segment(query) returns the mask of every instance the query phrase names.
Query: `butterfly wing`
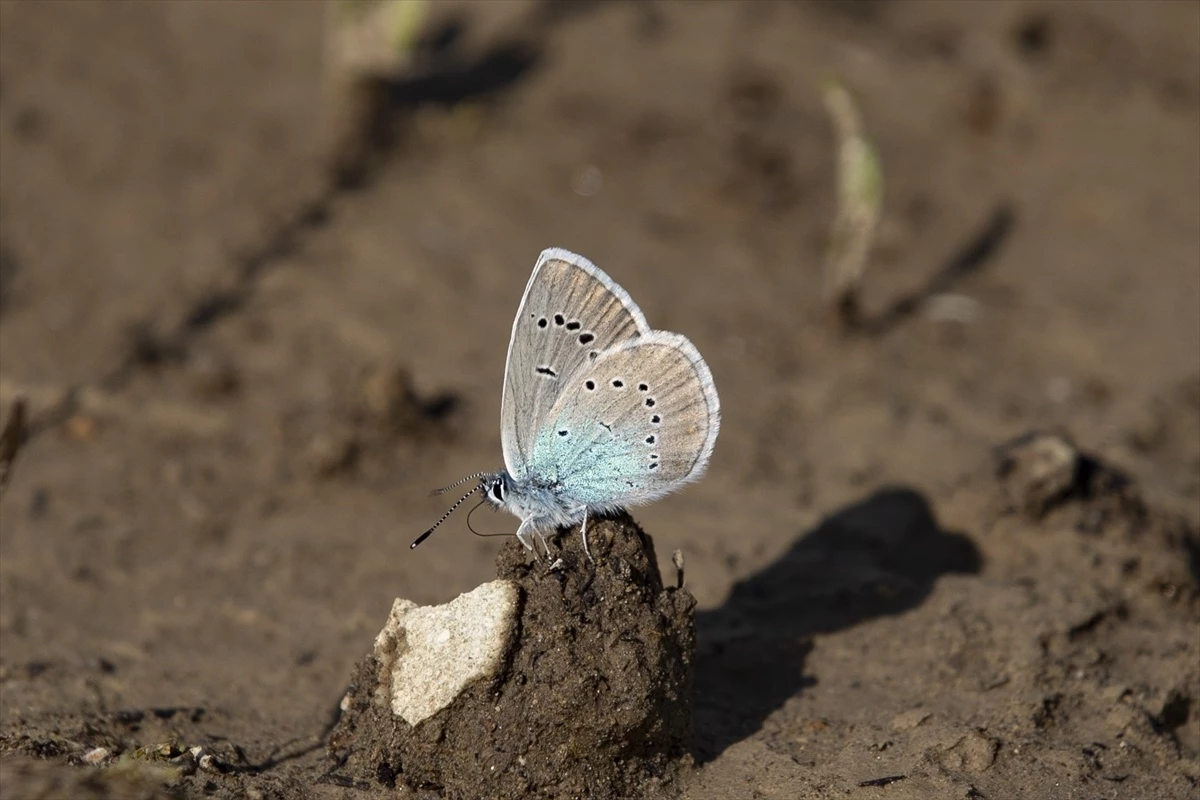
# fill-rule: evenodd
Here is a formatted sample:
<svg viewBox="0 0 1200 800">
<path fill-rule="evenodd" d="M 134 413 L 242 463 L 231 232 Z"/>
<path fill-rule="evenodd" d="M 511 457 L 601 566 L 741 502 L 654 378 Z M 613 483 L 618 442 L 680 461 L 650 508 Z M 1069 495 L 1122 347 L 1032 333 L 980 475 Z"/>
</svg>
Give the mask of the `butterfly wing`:
<svg viewBox="0 0 1200 800">
<path fill-rule="evenodd" d="M 549 417 L 554 422 L 540 429 L 533 457 L 537 470 L 536 479 L 553 486 L 566 505 L 605 511 L 648 502 L 670 493 L 704 474 L 720 427 L 719 399 L 708 367 L 694 346 L 683 336 L 670 332 L 655 331 L 606 351 L 567 380 Z"/>
<path fill-rule="evenodd" d="M 519 481 L 527 477 L 537 434 L 557 402 L 567 379 L 604 351 L 650 331 L 642 313 L 626 292 L 586 258 L 562 249 L 553 248 L 542 251 L 528 284 L 514 321 L 506 365 L 502 404 L 501 437 L 506 468 L 511 476 Z"/>
</svg>

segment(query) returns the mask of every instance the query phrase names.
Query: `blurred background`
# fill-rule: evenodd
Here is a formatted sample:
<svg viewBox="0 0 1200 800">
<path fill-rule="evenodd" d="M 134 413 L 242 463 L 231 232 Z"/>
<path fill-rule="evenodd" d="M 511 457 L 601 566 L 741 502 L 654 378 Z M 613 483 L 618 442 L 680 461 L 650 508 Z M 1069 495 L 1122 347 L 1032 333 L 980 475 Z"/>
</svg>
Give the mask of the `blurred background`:
<svg viewBox="0 0 1200 800">
<path fill-rule="evenodd" d="M 103 746 L 110 758 L 162 740 L 205 744 L 245 770 L 213 780 L 217 796 L 340 796 L 318 742 L 328 715 L 397 596 L 440 604 L 490 578 L 499 540 L 471 537 L 462 514 L 415 552 L 407 547 L 445 508 L 428 490 L 502 463 L 498 428 L 501 379 L 512 316 L 539 251 L 555 245 L 586 255 L 629 291 L 654 327 L 685 333 L 708 360 L 721 394 L 725 423 L 706 479 L 636 514 L 665 563 L 680 548 L 699 604 L 694 797 L 842 797 L 878 775 L 904 774 L 892 796 L 1059 796 L 1097 786 L 1114 797 L 1185 797 L 1200 781 L 1200 649 L 1196 634 L 1200 558 L 1200 4 L 1180 2 L 708 2 L 599 1 L 87 2 L 0 2 L 0 416 L 24 397 L 28 429 L 0 499 L 0 750 L 11 787 L 68 786 L 78 771 L 53 771 Z M 1073 506 L 1034 518 L 1010 511 L 993 470 L 995 448 L 1031 430 L 1059 430 L 1139 497 L 1099 520 L 1094 491 L 1069 485 Z M 481 511 L 472 521 L 483 532 L 515 531 L 516 519 Z M 850 132 L 829 107 L 835 91 L 857 119 Z M 176 791 L 201 791 L 204 779 L 175 776 Z M 874 176 L 856 195 L 855 169 Z"/>
</svg>

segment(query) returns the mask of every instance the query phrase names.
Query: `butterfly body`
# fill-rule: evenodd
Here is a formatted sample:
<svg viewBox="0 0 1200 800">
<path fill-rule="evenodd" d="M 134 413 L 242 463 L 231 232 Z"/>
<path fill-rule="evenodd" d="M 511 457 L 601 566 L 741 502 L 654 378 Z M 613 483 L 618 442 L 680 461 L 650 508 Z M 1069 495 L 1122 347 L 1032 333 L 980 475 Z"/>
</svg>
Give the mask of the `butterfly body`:
<svg viewBox="0 0 1200 800">
<path fill-rule="evenodd" d="M 701 477 L 709 462 L 720 424 L 719 401 L 709 368 L 691 342 L 681 335 L 652 329 L 629 294 L 587 259 L 557 247 L 543 251 L 530 278 L 513 325 L 506 366 L 501 418 L 501 437 L 506 470 L 481 475 L 477 488 L 493 506 L 509 511 L 522 520 L 516 536 L 532 550 L 531 533 L 540 536 L 582 522 L 585 547 L 587 518 L 654 501 Z"/>
<path fill-rule="evenodd" d="M 512 514 L 523 521 L 516 536 L 528 547 L 532 548 L 531 540 L 527 537 L 532 533 L 543 535 L 558 528 L 569 527 L 583 522 L 587 513 L 600 514 L 616 511 L 618 506 L 588 506 L 580 503 L 577 499 L 565 496 L 562 484 L 555 479 L 535 478 L 519 482 L 504 471 L 483 476 L 480 487 L 489 503 Z"/>
</svg>

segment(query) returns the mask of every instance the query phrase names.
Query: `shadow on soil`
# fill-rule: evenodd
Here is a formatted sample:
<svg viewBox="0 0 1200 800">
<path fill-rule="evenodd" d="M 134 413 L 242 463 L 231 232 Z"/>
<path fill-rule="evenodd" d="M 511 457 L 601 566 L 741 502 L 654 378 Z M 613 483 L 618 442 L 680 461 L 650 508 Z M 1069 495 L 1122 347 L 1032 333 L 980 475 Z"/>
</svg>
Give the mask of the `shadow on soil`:
<svg viewBox="0 0 1200 800">
<path fill-rule="evenodd" d="M 923 602 L 940 576 L 953 573 L 977 574 L 983 564 L 979 551 L 965 535 L 940 528 L 926 499 L 913 489 L 891 486 L 837 512 L 799 539 L 776 562 L 737 584 L 724 606 L 697 614 L 698 649 L 695 674 L 694 707 L 695 756 L 700 764 L 711 760 L 733 744 L 758 731 L 765 719 L 787 700 L 818 680 L 804 673 L 805 658 L 812 649 L 812 636 L 845 629 L 872 618 L 906 612 Z"/>
</svg>

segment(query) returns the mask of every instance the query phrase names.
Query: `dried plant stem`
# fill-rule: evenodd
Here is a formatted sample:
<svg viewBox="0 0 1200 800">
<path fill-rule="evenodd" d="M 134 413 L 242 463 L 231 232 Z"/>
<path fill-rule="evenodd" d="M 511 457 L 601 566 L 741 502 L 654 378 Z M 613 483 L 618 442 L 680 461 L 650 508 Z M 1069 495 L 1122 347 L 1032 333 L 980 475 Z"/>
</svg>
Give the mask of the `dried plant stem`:
<svg viewBox="0 0 1200 800">
<path fill-rule="evenodd" d="M 323 146 L 338 184 L 354 184 L 360 181 L 379 150 L 385 146 L 389 137 L 391 83 L 412 66 L 413 50 L 420 36 L 429 8 L 428 0 L 334 0 L 327 5 L 324 83 Z"/>
<path fill-rule="evenodd" d="M 861 326 L 861 290 L 867 257 L 881 212 L 883 186 L 881 165 L 874 149 L 863 135 L 860 115 L 849 92 L 838 82 L 831 80 L 825 86 L 824 101 L 833 120 L 838 140 L 837 181 L 837 208 L 824 270 L 824 293 L 826 305 L 835 324 L 845 333 Z"/>
</svg>

